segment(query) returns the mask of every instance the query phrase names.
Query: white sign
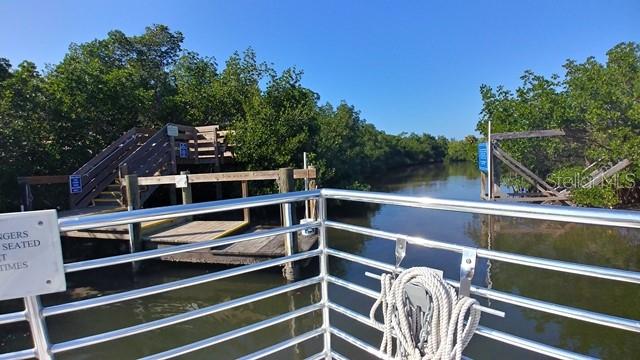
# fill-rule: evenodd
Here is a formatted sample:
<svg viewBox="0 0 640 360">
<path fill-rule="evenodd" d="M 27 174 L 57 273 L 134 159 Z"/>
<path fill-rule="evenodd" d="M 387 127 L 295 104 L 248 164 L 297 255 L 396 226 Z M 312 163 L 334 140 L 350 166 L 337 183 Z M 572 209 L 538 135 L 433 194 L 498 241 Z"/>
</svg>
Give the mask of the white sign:
<svg viewBox="0 0 640 360">
<path fill-rule="evenodd" d="M 57 214 L 55 210 L 43 210 L 27 212 L 0 214 L 0 300 L 64 291 L 66 290 L 66 284 L 58 225 Z"/>
<path fill-rule="evenodd" d="M 175 178 L 175 183 L 176 188 L 184 188 L 188 187 L 188 179 L 187 175 L 176 175 Z"/>
<path fill-rule="evenodd" d="M 174 125 L 168 125 L 167 128 L 167 135 L 170 136 L 174 136 L 172 137 L 178 136 L 178 127 Z"/>
<path fill-rule="evenodd" d="M 83 189 L 82 182 L 82 176 L 80 175 L 70 175 L 69 178 L 69 189 L 71 194 L 75 194 L 82 193 L 82 187 Z"/>
</svg>

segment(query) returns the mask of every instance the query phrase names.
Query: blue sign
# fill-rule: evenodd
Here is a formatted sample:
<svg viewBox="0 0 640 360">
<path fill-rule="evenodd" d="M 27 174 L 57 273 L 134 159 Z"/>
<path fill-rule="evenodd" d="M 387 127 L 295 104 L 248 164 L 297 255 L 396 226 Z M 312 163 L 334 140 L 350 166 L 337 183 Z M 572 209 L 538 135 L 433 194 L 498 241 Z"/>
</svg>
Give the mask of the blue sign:
<svg viewBox="0 0 640 360">
<path fill-rule="evenodd" d="M 180 158 L 188 158 L 189 153 L 188 144 L 183 142 L 179 143 L 179 154 Z"/>
<path fill-rule="evenodd" d="M 75 194 L 82 193 L 82 179 L 81 175 L 70 175 L 69 178 L 69 186 L 70 192 L 71 194 Z"/>
<path fill-rule="evenodd" d="M 487 172 L 488 170 L 488 161 L 487 144 L 483 142 L 478 144 L 478 167 L 480 171 Z"/>
</svg>

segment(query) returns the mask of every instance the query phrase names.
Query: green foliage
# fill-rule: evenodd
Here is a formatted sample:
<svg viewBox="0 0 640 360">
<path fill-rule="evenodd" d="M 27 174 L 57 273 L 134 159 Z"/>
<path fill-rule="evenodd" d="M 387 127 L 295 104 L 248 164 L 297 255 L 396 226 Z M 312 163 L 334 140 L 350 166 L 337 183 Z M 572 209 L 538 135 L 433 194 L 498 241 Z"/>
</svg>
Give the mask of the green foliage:
<svg viewBox="0 0 640 360">
<path fill-rule="evenodd" d="M 302 71 L 292 67 L 278 72 L 266 63 L 259 63 L 253 49 L 233 54 L 220 69 L 215 59 L 204 57 L 182 48 L 184 36 L 163 25 L 153 25 L 137 36 L 128 36 L 120 31 L 110 31 L 106 38 L 80 44 L 71 44 L 63 60 L 41 74 L 31 62 L 23 62 L 14 70 L 7 59 L 0 58 L 0 151 L 3 172 L 0 176 L 0 210 L 16 210 L 18 197 L 16 176 L 70 174 L 131 127 L 157 128 L 169 122 L 193 125 L 220 124 L 236 131 L 230 140 L 236 144 L 236 157 L 245 169 L 257 170 L 301 165 L 303 151 L 310 152 L 312 163 L 318 168 L 321 184 L 366 189 L 366 178 L 396 166 L 441 161 L 447 153 L 447 139 L 426 134 L 388 135 L 365 121 L 354 107 L 342 101 L 335 109 L 331 104 L 318 105 L 319 95 L 302 85 Z"/>
<path fill-rule="evenodd" d="M 465 139 L 459 140 L 452 139 L 448 141 L 448 149 L 446 159 L 453 162 L 460 161 L 464 161 L 477 162 L 477 152 L 478 140 L 474 135 L 469 135 L 464 138 Z"/>
<path fill-rule="evenodd" d="M 562 128 L 568 135 L 563 137 L 501 141 L 502 147 L 537 174 L 545 178 L 556 170 L 576 166 L 583 167 L 596 161 L 614 164 L 626 158 L 632 161 L 631 171 L 635 176 L 640 175 L 640 154 L 637 150 L 640 146 L 640 70 L 640 44 L 630 42 L 618 44 L 607 52 L 607 62 L 601 63 L 591 56 L 583 64 L 570 59 L 564 64 L 565 73 L 563 77 L 554 75 L 549 78 L 526 71 L 521 78 L 523 83 L 513 92 L 501 86 L 494 89 L 486 85 L 480 87 L 484 106 L 476 129 L 486 135 L 487 122 L 492 120 L 492 133 L 502 132 Z M 611 189 L 577 191 L 575 199 L 578 203 L 586 205 L 612 206 L 625 201 Z M 617 197 L 616 202 L 610 199 Z"/>
</svg>

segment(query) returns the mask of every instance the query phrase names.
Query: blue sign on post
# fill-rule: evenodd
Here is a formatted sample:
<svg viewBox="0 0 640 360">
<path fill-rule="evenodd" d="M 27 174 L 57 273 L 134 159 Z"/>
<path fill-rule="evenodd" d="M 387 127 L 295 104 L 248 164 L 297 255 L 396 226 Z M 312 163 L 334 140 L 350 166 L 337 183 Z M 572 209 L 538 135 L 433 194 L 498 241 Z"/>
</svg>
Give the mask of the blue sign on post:
<svg viewBox="0 0 640 360">
<path fill-rule="evenodd" d="M 180 143 L 179 144 L 179 154 L 180 158 L 188 158 L 189 151 L 188 148 L 188 144 L 183 142 L 182 142 Z"/>
<path fill-rule="evenodd" d="M 69 178 L 69 186 L 70 192 L 71 194 L 75 194 L 82 193 L 82 179 L 81 175 L 70 175 Z"/>
<path fill-rule="evenodd" d="M 488 170 L 488 161 L 487 144 L 483 142 L 478 144 L 478 167 L 480 171 L 487 172 Z"/>
</svg>

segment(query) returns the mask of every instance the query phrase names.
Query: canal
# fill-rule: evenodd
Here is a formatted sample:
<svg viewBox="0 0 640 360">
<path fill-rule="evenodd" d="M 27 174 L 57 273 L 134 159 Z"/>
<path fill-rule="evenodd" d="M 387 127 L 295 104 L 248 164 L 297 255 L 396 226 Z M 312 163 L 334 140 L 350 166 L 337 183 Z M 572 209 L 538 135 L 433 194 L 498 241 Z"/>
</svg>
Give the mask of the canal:
<svg viewBox="0 0 640 360">
<path fill-rule="evenodd" d="M 594 226 L 403 208 L 395 206 L 378 206 L 330 202 L 329 219 L 448 242 L 593 265 L 640 270 L 640 231 Z M 283 284 L 282 276 L 276 270 L 237 277 L 48 319 L 51 341 L 58 342 L 99 333 L 196 309 Z M 496 262 L 478 261 L 473 284 L 532 298 L 640 320 L 640 292 L 637 285 L 623 284 Z M 319 289 L 313 287 L 166 328 L 62 354 L 59 359 L 133 358 L 158 352 L 243 326 L 314 302 L 319 299 Z M 505 319 L 483 314 L 481 324 L 533 340 L 602 358 L 615 359 L 637 358 L 640 353 L 640 337 L 635 334 L 485 300 L 482 304 L 504 311 Z M 89 298 L 181 279 L 218 270 L 214 267 L 149 261 L 135 277 L 127 266 L 122 266 L 70 274 L 68 278 L 69 292 L 44 297 L 45 304 Z M 459 163 L 416 167 L 390 173 L 373 185 L 373 190 L 408 195 L 470 200 L 479 199 L 479 177 L 474 164 Z M 186 359 L 222 359 L 235 358 L 316 327 L 321 321 L 318 313 L 260 331 L 251 335 L 191 354 Z M 381 261 L 394 263 L 394 244 L 390 241 L 351 234 L 333 230 L 328 232 L 330 246 Z M 450 279 L 458 276 L 459 255 L 410 246 L 402 266 L 427 266 L 442 269 Z M 465 353 L 475 359 L 508 358 L 538 359 L 543 357 L 476 336 Z M 376 281 L 363 275 L 370 268 L 333 258 L 330 263 L 331 274 L 377 289 Z M 0 327 L 0 348 L 5 352 L 29 347 L 27 324 Z M 331 285 L 330 297 L 338 303 L 367 314 L 371 300 Z M 332 324 L 378 346 L 379 333 L 332 313 Z M 310 341 L 271 357 L 284 359 L 308 357 L 320 350 L 320 341 Z M 362 359 L 365 355 L 339 340 L 334 340 L 334 348 L 351 358 Z M 0 303 L 0 312 L 17 310 L 19 303 Z M 313 276 L 317 262 L 305 269 L 305 276 Z"/>
</svg>

